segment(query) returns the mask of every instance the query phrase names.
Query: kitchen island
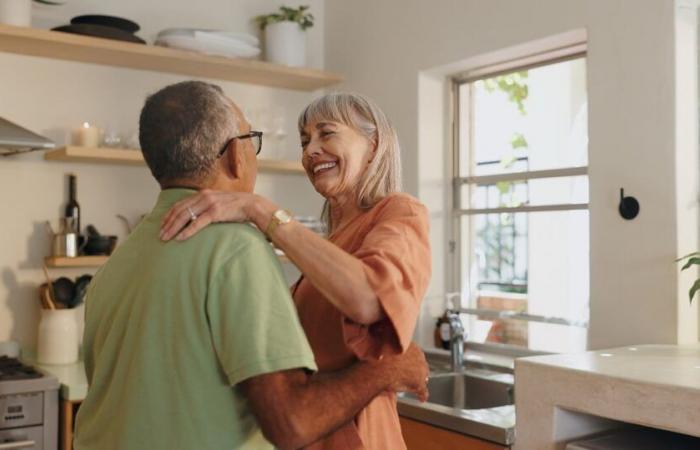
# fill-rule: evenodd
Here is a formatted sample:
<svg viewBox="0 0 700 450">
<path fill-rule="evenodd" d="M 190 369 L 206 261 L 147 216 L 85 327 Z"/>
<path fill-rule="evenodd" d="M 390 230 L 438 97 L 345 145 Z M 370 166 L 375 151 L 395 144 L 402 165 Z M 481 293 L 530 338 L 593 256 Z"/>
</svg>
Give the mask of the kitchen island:
<svg viewBox="0 0 700 450">
<path fill-rule="evenodd" d="M 698 448 L 700 448 L 700 344 L 686 345 L 640 345 L 569 355 L 552 355 L 523 358 L 515 361 L 515 401 L 517 414 L 515 450 L 545 450 L 564 449 L 567 442 L 586 436 L 631 424 L 698 437 Z"/>
</svg>

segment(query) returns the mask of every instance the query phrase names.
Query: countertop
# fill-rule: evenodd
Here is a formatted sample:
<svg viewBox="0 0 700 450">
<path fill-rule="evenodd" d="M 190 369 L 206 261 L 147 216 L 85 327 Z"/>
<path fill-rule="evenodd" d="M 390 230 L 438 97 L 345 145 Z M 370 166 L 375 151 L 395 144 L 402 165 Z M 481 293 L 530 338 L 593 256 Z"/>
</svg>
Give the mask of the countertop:
<svg viewBox="0 0 700 450">
<path fill-rule="evenodd" d="M 539 356 L 517 359 L 515 363 L 515 392 L 517 417 L 515 450 L 540 450 L 561 448 L 562 443 L 577 437 L 620 426 L 621 422 L 666 430 L 693 436 L 700 436 L 700 344 L 684 345 L 639 345 L 575 354 Z"/>
<path fill-rule="evenodd" d="M 56 377 L 59 381 L 61 399 L 73 402 L 79 402 L 83 401 L 87 394 L 88 385 L 84 365 L 82 360 L 72 364 L 59 365 L 37 364 L 34 354 L 29 354 L 23 353 L 21 359 L 25 362 L 39 369 Z"/>
</svg>

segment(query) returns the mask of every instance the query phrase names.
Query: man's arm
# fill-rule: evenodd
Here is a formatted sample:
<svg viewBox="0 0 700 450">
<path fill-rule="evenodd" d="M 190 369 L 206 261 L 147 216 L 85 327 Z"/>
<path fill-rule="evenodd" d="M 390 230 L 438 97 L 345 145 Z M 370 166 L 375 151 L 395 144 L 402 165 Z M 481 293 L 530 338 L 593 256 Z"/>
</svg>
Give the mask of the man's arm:
<svg viewBox="0 0 700 450">
<path fill-rule="evenodd" d="M 300 369 L 290 370 L 257 376 L 243 382 L 242 387 L 266 438 L 282 450 L 300 448 L 315 441 L 349 421 L 376 396 L 386 390 L 415 392 L 423 400 L 427 399 L 426 383 L 428 368 L 422 351 L 413 343 L 404 355 L 386 357 L 379 361 L 364 362 L 358 363 L 345 370 L 332 373 L 310 375 Z"/>
</svg>

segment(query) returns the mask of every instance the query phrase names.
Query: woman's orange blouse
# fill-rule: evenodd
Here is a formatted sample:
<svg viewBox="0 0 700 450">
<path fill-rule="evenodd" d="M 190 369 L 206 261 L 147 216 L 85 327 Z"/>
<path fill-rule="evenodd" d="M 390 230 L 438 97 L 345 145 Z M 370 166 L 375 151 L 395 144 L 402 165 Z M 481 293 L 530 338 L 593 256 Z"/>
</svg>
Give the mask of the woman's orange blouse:
<svg viewBox="0 0 700 450">
<path fill-rule="evenodd" d="M 375 359 L 383 355 L 401 353 L 409 346 L 418 317 L 421 301 L 426 291 L 431 276 L 431 257 L 429 244 L 428 213 L 425 206 L 408 194 L 392 194 L 330 236 L 330 241 L 362 261 L 365 274 L 385 313 L 385 319 L 368 326 L 354 323 L 333 306 L 306 278 L 302 277 L 295 287 L 294 296 L 300 319 L 314 353 L 320 372 L 335 371 L 349 366 L 358 360 Z M 315 450 L 370 450 L 405 449 L 398 417 L 395 394 L 387 392 L 376 397 L 352 421 L 308 448 Z"/>
</svg>

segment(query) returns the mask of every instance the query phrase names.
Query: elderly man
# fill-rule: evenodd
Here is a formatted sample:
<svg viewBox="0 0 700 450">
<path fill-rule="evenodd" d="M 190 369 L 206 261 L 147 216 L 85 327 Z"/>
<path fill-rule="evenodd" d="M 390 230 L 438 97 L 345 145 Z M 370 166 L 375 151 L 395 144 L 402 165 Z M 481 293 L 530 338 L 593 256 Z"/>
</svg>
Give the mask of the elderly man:
<svg viewBox="0 0 700 450">
<path fill-rule="evenodd" d="M 77 415 L 75 450 L 201 450 L 289 448 L 303 447 L 347 422 L 376 395 L 386 390 L 411 390 L 423 396 L 427 371 L 422 352 L 413 346 L 404 356 L 363 363 L 330 375 L 313 374 L 315 363 L 272 249 L 260 232 L 247 224 L 219 224 L 210 226 L 187 241 L 163 243 L 158 237 L 162 217 L 174 203 L 204 188 L 228 191 L 253 191 L 257 171 L 256 156 L 261 147 L 261 134 L 252 130 L 236 105 L 216 86 L 201 82 L 183 82 L 164 88 L 147 99 L 140 118 L 140 141 L 147 164 L 162 189 L 154 208 L 94 278 L 87 296 L 84 354 L 90 390 Z"/>
</svg>

